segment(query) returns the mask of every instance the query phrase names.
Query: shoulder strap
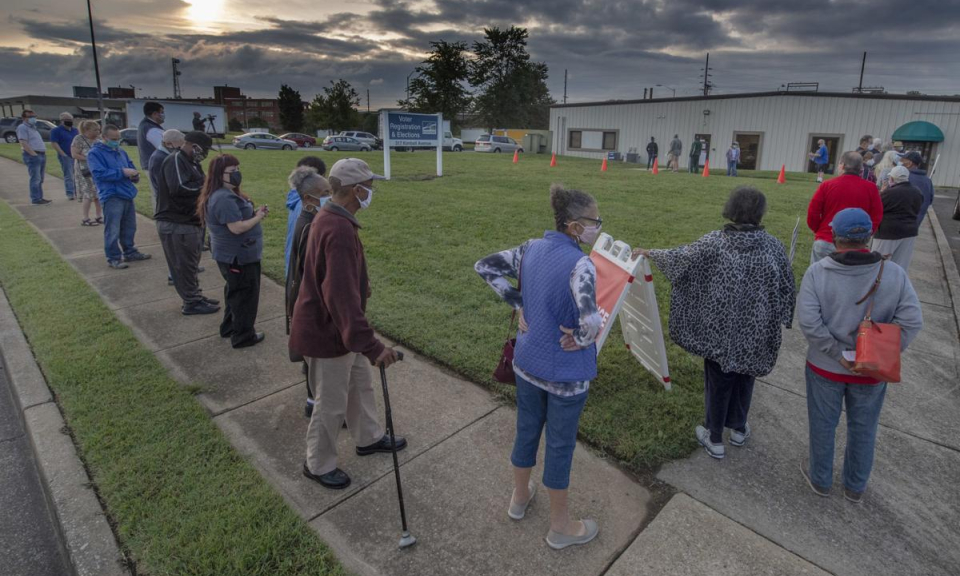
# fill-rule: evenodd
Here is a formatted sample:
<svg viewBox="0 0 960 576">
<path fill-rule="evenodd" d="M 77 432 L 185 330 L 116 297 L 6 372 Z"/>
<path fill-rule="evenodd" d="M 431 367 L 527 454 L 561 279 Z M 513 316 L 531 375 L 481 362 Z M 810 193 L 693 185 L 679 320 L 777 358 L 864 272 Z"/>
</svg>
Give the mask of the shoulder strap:
<svg viewBox="0 0 960 576">
<path fill-rule="evenodd" d="M 885 259 L 881 259 L 879 271 L 875 281 L 870 289 L 865 296 L 855 303 L 856 305 L 860 305 L 872 296 L 874 296 L 881 282 L 885 263 Z M 875 299 L 871 299 L 870 303 L 868 306 L 865 316 L 865 320 L 869 320 L 871 317 L 872 310 Z"/>
</svg>

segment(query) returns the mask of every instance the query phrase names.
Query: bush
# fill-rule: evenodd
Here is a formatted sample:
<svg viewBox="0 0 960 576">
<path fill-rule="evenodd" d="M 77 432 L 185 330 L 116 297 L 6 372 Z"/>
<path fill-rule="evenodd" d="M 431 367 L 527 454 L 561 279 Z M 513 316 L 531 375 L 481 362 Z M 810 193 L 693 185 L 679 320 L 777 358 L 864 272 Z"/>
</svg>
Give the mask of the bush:
<svg viewBox="0 0 960 576">
<path fill-rule="evenodd" d="M 231 118 L 228 122 L 228 128 L 229 132 L 243 132 L 243 126 L 239 119 L 235 118 Z"/>
<path fill-rule="evenodd" d="M 249 118 L 247 124 L 249 128 L 269 128 L 269 125 L 267 121 L 259 117 Z"/>
</svg>

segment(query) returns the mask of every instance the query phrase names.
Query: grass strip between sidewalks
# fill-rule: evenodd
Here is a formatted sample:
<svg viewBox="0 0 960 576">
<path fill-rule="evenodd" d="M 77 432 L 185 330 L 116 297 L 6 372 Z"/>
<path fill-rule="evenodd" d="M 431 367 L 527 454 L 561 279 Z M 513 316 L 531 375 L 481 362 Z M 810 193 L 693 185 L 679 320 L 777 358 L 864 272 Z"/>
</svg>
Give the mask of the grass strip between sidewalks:
<svg viewBox="0 0 960 576">
<path fill-rule="evenodd" d="M 159 362 L 112 313 L 98 296 L 35 230 L 6 204 L 0 201 L 0 281 L 63 412 L 124 549 L 139 575 L 329 575 L 344 572 L 330 551 L 257 472 L 231 446 L 189 390 L 171 378 Z"/>
</svg>

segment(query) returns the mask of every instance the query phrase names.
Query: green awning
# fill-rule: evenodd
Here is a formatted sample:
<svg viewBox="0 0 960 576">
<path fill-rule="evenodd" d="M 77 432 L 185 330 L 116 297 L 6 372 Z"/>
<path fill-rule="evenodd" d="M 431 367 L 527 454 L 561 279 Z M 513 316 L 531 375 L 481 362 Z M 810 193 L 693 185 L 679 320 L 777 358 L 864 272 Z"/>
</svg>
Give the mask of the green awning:
<svg viewBox="0 0 960 576">
<path fill-rule="evenodd" d="M 945 139 L 942 131 L 935 125 L 931 123 L 923 121 L 915 121 L 904 124 L 893 133 L 892 140 L 897 141 L 924 142 L 941 142 Z"/>
</svg>

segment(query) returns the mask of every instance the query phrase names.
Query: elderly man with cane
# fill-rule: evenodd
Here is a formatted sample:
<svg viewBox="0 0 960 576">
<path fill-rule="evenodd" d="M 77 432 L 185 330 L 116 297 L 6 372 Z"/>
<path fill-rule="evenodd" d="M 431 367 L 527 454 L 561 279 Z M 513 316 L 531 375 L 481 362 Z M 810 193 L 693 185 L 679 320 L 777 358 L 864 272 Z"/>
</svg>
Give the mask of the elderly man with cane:
<svg viewBox="0 0 960 576">
<path fill-rule="evenodd" d="M 360 225 L 355 216 L 358 211 L 369 206 L 374 196 L 373 181 L 384 178 L 373 173 L 364 161 L 353 158 L 338 160 L 331 170 L 329 180 L 334 194 L 313 219 L 308 239 L 302 281 L 293 314 L 289 344 L 291 352 L 303 356 L 308 365 L 308 377 L 317 402 L 307 429 L 307 456 L 303 468 L 303 475 L 329 489 L 345 489 L 351 484 L 351 478 L 337 466 L 337 437 L 345 420 L 355 442 L 357 455 L 363 456 L 403 449 L 407 440 L 395 436 L 395 445 L 378 420 L 370 365 L 388 367 L 399 359 L 398 353 L 378 340 L 364 314 L 370 287 L 363 247 L 358 234 Z"/>
</svg>

